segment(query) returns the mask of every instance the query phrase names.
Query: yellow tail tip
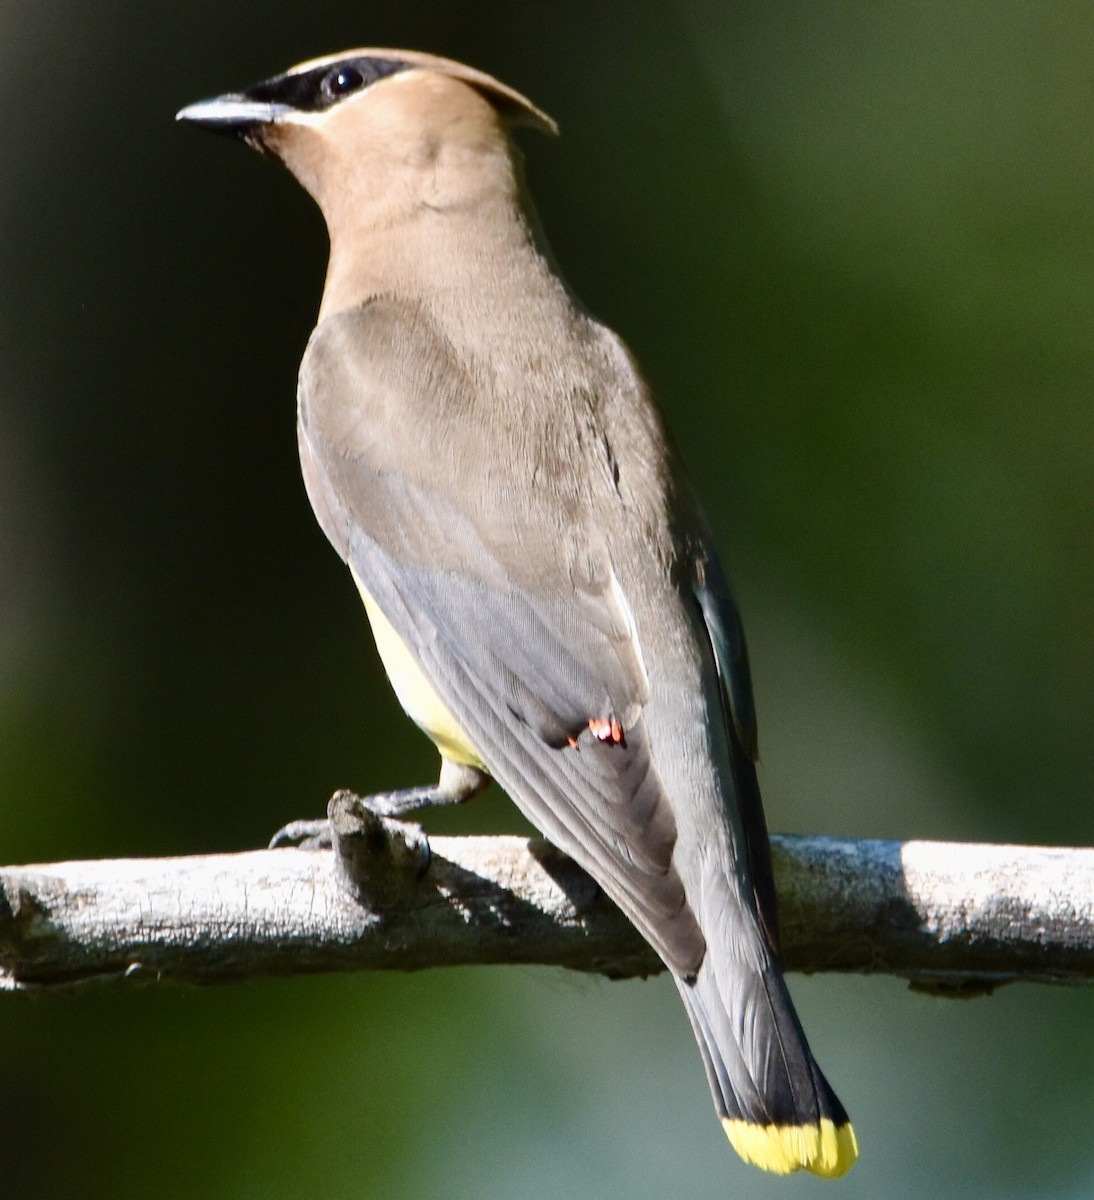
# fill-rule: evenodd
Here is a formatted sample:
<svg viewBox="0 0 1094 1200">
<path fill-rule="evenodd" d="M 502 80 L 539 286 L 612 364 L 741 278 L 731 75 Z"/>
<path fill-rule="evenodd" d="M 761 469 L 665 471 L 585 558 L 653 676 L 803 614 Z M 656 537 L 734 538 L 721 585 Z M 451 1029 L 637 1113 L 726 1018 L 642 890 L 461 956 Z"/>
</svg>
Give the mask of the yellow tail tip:
<svg viewBox="0 0 1094 1200">
<path fill-rule="evenodd" d="M 803 1168 L 823 1177 L 834 1178 L 844 1175 L 858 1158 L 857 1141 L 852 1127 L 849 1123 L 837 1126 L 827 1117 L 814 1125 L 762 1125 L 741 1119 L 723 1118 L 722 1123 L 730 1143 L 744 1161 L 774 1173 L 789 1174 Z"/>
</svg>

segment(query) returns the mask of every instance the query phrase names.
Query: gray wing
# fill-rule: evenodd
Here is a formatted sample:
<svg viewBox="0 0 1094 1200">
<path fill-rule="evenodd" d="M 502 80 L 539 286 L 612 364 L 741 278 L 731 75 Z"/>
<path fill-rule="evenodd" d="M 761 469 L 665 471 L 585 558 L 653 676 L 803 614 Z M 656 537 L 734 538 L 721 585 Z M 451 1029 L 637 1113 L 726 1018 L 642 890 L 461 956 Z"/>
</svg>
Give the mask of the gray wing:
<svg viewBox="0 0 1094 1200">
<path fill-rule="evenodd" d="M 527 425 L 498 398 L 484 409 L 481 394 L 490 383 L 475 378 L 427 316 L 396 301 L 376 300 L 325 320 L 314 333 L 302 366 L 299 395 L 301 455 L 309 495 L 326 535 L 372 595 L 498 781 L 544 834 L 588 869 L 678 974 L 691 976 L 702 961 L 705 944 L 671 859 L 677 833 L 672 810 L 651 756 L 642 710 L 650 693 L 635 626 L 586 496 L 580 490 L 597 472 L 555 468 L 587 450 L 579 437 L 563 454 L 557 440 L 567 436 L 565 420 L 549 433 Z M 599 740 L 589 722 L 617 723 L 623 740 Z"/>
<path fill-rule="evenodd" d="M 694 505 L 696 575 L 694 589 L 701 609 L 720 682 L 722 702 L 736 802 L 747 852 L 749 881 L 763 929 L 772 950 L 779 955 L 779 928 L 768 832 L 755 769 L 758 754 L 756 716 L 747 648 L 739 612 L 702 517 Z"/>
<path fill-rule="evenodd" d="M 704 523 L 700 526 L 699 547 L 696 556 L 697 571 L 696 590 L 711 643 L 719 676 L 722 684 L 727 721 L 732 725 L 739 748 L 753 761 L 758 757 L 757 733 L 755 707 L 747 649 L 743 627 L 737 607 Z"/>
</svg>

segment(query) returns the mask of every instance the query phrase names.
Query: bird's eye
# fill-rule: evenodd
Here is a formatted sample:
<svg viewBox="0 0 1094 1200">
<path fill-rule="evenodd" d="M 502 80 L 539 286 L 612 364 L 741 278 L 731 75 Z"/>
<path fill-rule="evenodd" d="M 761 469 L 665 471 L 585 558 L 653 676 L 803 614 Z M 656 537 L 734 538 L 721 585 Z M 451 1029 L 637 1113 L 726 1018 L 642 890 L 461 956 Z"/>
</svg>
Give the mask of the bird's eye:
<svg viewBox="0 0 1094 1200">
<path fill-rule="evenodd" d="M 323 88 L 326 93 L 333 98 L 338 98 L 360 89 L 366 82 L 361 72 L 352 66 L 341 66 L 332 69 L 323 81 Z"/>
</svg>

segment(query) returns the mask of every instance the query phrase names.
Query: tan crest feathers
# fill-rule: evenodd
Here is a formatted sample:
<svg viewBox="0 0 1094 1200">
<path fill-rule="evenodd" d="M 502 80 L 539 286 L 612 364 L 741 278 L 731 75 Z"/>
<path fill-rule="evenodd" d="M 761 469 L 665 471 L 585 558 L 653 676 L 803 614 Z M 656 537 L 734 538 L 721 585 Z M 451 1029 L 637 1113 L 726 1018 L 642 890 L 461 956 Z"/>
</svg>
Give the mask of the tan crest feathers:
<svg viewBox="0 0 1094 1200">
<path fill-rule="evenodd" d="M 484 94 L 511 123 L 531 125 L 551 135 L 558 135 L 558 124 L 546 113 L 519 92 L 486 73 L 454 60 L 422 52 L 384 48 L 356 48 L 306 61 L 291 68 L 290 75 L 358 57 L 384 59 L 407 64 L 411 69 L 436 72 L 460 80 Z"/>
</svg>

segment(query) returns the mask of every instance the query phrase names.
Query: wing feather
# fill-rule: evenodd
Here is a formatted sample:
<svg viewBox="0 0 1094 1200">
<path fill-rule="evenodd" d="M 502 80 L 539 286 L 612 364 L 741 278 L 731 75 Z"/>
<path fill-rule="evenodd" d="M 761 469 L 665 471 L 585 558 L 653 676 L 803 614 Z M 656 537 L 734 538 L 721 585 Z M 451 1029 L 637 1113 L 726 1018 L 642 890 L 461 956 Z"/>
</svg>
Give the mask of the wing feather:
<svg viewBox="0 0 1094 1200">
<path fill-rule="evenodd" d="M 324 530 L 393 626 L 494 776 L 543 833 L 586 867 L 680 975 L 695 975 L 706 947 L 672 860 L 677 824 L 652 756 L 642 712 L 650 693 L 633 615 L 613 569 L 605 538 L 585 513 L 582 498 L 562 485 L 544 493 L 532 483 L 541 467 L 533 429 L 519 431 L 525 457 L 497 462 L 503 438 L 482 438 L 469 371 L 423 315 L 387 299 L 324 320 L 313 336 L 300 371 L 300 451 L 308 492 Z M 623 743 L 602 742 L 589 731 L 595 720 L 615 720 L 624 732 Z M 518 486 L 505 495 L 494 481 L 515 478 Z M 414 412 L 419 425 L 408 429 L 405 413 Z"/>
</svg>

